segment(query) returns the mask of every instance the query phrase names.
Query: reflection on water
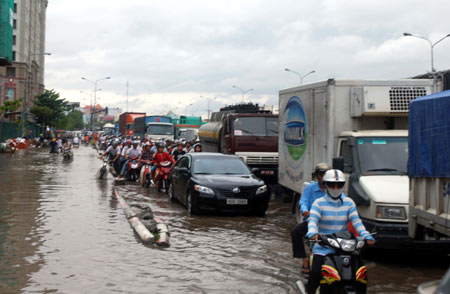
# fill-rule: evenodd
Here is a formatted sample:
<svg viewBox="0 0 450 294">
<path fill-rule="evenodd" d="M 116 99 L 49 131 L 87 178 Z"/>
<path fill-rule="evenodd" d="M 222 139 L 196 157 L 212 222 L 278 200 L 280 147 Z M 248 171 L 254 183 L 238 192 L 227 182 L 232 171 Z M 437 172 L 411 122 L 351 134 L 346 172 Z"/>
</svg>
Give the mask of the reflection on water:
<svg viewBox="0 0 450 294">
<path fill-rule="evenodd" d="M 292 259 L 289 231 L 294 224 L 287 205 L 275 200 L 271 205 L 267 218 L 236 217 L 189 216 L 181 204 L 169 202 L 166 194 L 155 194 L 150 190 L 134 185 L 117 186 L 119 193 L 130 201 L 148 201 L 152 207 L 155 215 L 163 218 L 170 226 L 172 246 L 168 248 L 148 247 L 139 242 L 125 218 L 119 204 L 111 197 L 113 184 L 111 176 L 105 181 L 97 181 L 94 176 L 101 163 L 92 149 L 82 147 L 74 152 L 74 161 L 64 163 L 60 155 L 50 155 L 43 150 L 29 150 L 13 155 L 0 154 L 0 293 L 240 293 L 295 293 L 295 283 L 299 275 L 299 262 Z M 372 271 L 377 275 L 370 286 L 372 293 L 394 292 L 411 294 L 415 286 L 397 285 L 404 277 L 405 272 L 413 277 L 416 284 L 421 281 L 437 277 L 444 272 L 442 268 L 418 268 L 408 271 L 398 265 L 379 263 L 371 261 Z M 380 278 L 384 273 L 393 272 Z"/>
</svg>

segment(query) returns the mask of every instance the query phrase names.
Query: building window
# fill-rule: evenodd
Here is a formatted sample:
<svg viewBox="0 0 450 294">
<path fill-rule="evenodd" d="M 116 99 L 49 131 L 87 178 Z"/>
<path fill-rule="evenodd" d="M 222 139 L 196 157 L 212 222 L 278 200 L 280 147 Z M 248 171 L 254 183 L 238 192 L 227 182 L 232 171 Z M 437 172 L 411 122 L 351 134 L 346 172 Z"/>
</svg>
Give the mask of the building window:
<svg viewBox="0 0 450 294">
<path fill-rule="evenodd" d="M 14 50 L 12 53 L 12 61 L 15 61 L 16 59 L 16 53 Z"/>
<path fill-rule="evenodd" d="M 16 35 L 13 35 L 13 45 L 16 45 Z"/>
<path fill-rule="evenodd" d="M 6 88 L 5 91 L 6 92 L 5 95 L 8 101 L 14 101 L 15 93 L 15 89 L 13 88 Z"/>
<path fill-rule="evenodd" d="M 17 13 L 17 3 L 14 3 L 14 13 Z"/>
<path fill-rule="evenodd" d="M 7 67 L 6 70 L 6 77 L 15 77 L 16 73 L 16 68 L 12 67 Z"/>
<path fill-rule="evenodd" d="M 15 18 L 13 21 L 13 29 L 16 29 L 17 27 L 17 21 Z"/>
</svg>

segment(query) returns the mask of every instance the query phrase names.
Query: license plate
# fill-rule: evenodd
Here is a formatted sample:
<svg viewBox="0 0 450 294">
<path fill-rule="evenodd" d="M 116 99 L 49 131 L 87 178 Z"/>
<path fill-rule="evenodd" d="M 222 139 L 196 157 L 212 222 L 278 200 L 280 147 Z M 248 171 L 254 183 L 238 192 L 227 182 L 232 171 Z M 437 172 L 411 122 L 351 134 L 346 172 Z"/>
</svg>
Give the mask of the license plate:
<svg viewBox="0 0 450 294">
<path fill-rule="evenodd" d="M 246 205 L 248 204 L 248 200 L 246 199 L 227 199 L 227 205 Z"/>
</svg>

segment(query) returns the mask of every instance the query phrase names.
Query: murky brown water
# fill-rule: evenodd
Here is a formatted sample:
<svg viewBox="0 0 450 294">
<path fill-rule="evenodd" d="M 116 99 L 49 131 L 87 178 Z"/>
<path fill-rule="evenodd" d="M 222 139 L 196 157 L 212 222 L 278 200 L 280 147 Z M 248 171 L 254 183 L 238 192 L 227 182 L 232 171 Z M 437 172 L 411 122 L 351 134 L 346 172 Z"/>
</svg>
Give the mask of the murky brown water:
<svg viewBox="0 0 450 294">
<path fill-rule="evenodd" d="M 22 151 L 14 155 L 0 153 L 0 293 L 295 293 L 295 282 L 299 277 L 299 262 L 292 259 L 289 229 L 293 227 L 294 221 L 288 212 L 289 206 L 276 199 L 272 202 L 267 218 L 237 217 L 189 216 L 184 208 L 177 203 L 171 203 L 165 194 L 156 194 L 152 191 L 135 185 L 118 186 L 118 192 L 127 197 L 140 201 L 149 201 L 156 216 L 162 217 L 170 226 L 172 247 L 168 248 L 147 247 L 139 242 L 125 218 L 116 200 L 111 197 L 113 185 L 111 177 L 106 181 L 100 182 L 95 179 L 95 174 L 101 163 L 96 157 L 95 151 L 85 146 L 75 151 L 75 159 L 71 162 L 63 162 L 61 156 L 48 154 L 45 150 L 32 150 Z M 436 258 L 429 254 L 419 262 L 415 262 L 415 256 L 405 254 L 378 252 L 369 260 L 371 293 L 413 293 L 416 286 L 422 281 L 439 278 L 443 274 L 449 260 Z"/>
</svg>

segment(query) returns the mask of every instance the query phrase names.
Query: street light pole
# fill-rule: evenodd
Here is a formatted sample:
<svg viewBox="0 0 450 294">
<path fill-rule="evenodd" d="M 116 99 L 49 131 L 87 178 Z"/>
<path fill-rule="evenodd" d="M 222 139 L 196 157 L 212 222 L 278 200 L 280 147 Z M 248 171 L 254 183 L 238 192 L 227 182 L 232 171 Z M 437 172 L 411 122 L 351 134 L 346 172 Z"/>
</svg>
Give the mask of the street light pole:
<svg viewBox="0 0 450 294">
<path fill-rule="evenodd" d="M 28 88 L 30 83 L 29 78 L 28 67 L 32 56 L 43 55 L 51 55 L 51 53 L 47 53 L 43 52 L 45 53 L 35 53 L 31 54 L 27 57 L 25 71 L 24 95 L 24 97 L 22 102 L 21 121 L 21 128 L 22 138 L 25 134 L 25 122 L 26 116 L 25 111 L 26 113 L 26 107 L 27 99 L 29 94 L 28 92 Z"/>
<path fill-rule="evenodd" d="M 201 96 L 199 97 L 207 99 L 207 109 L 208 113 L 207 117 L 209 122 L 210 116 L 210 102 L 211 102 L 216 99 L 218 98 L 216 97 L 214 97 L 209 99 L 206 97 Z"/>
<path fill-rule="evenodd" d="M 450 37 L 450 34 L 448 34 L 436 42 L 434 43 L 429 39 L 425 37 L 416 34 L 406 33 L 406 32 L 402 34 L 405 36 L 409 36 L 419 38 L 425 40 L 430 44 L 431 52 L 431 72 L 436 72 L 436 70 L 434 68 L 434 55 L 433 50 L 435 45 L 436 45 L 443 40 L 448 37 Z"/>
<path fill-rule="evenodd" d="M 291 72 L 299 76 L 300 78 L 300 85 L 302 85 L 303 81 L 304 78 L 309 75 L 315 73 L 315 70 L 313 70 L 308 73 L 304 75 L 301 74 L 297 72 L 287 68 L 285 68 L 285 71 Z"/>
<path fill-rule="evenodd" d="M 187 115 L 187 109 L 188 107 L 193 105 L 193 103 L 190 104 L 185 106 L 185 115 Z"/>
<path fill-rule="evenodd" d="M 104 80 L 111 79 L 111 77 L 107 77 L 99 79 L 95 81 L 90 80 L 85 78 L 86 77 L 82 77 L 82 79 L 94 84 L 94 109 L 96 106 L 96 101 L 97 85 L 99 81 Z M 91 106 L 91 131 L 93 131 L 93 117 L 95 113 L 95 110 L 94 113 Z"/>
<path fill-rule="evenodd" d="M 242 92 L 242 104 L 244 100 L 244 94 L 250 91 L 255 90 L 253 88 L 245 90 L 245 91 L 241 88 L 234 85 L 231 87 L 238 89 Z"/>
</svg>

